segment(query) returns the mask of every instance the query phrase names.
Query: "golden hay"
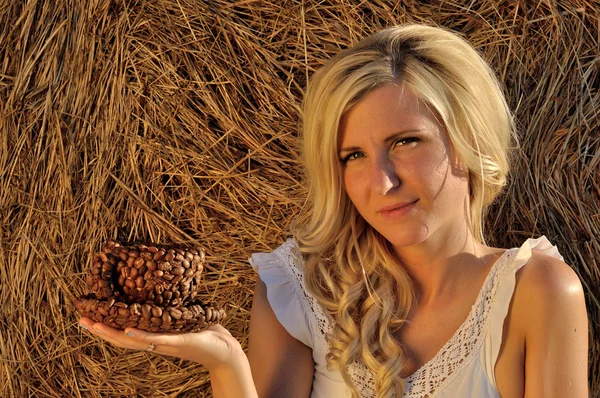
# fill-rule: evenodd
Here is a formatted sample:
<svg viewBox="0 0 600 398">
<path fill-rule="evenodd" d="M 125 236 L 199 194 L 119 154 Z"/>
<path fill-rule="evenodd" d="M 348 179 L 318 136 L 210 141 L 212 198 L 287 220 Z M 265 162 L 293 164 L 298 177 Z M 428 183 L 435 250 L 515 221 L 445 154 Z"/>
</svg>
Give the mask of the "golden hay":
<svg viewBox="0 0 600 398">
<path fill-rule="evenodd" d="M 254 274 L 247 262 L 249 253 L 273 249 L 286 238 L 289 224 L 302 207 L 304 194 L 297 144 L 299 104 L 308 76 L 332 54 L 381 27 L 408 21 L 439 24 L 463 33 L 496 69 L 518 121 L 523 155 L 516 160 L 510 186 L 490 210 L 488 224 L 491 244 L 508 248 L 521 244 L 524 239 L 546 234 L 579 274 L 585 288 L 590 321 L 590 396 L 600 398 L 600 226 L 599 43 L 599 3 L 581 0 L 515 2 L 503 1 L 408 1 L 395 4 L 388 1 L 305 2 L 293 1 L 83 0 L 79 1 L 1 0 L 0 5 L 0 266 L 0 397 L 210 396 L 208 377 L 203 368 L 185 361 L 114 348 L 79 330 L 71 301 L 85 290 L 83 275 L 100 244 L 109 238 L 205 245 L 211 267 L 209 293 L 229 301 L 227 326 L 246 347 Z"/>
</svg>

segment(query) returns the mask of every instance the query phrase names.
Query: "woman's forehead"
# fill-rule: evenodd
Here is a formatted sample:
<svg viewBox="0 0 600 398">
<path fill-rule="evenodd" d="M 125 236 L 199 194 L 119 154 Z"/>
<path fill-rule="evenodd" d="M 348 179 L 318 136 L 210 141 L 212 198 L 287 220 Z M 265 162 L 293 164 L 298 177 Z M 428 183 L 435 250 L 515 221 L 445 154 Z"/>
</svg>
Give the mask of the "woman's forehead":
<svg viewBox="0 0 600 398">
<path fill-rule="evenodd" d="M 403 84 L 389 84 L 375 89 L 368 93 L 349 110 L 345 113 L 340 122 L 338 133 L 338 148 L 345 141 L 375 136 L 383 136 L 407 130 L 439 130 L 440 126 L 436 116 L 429 106 Z"/>
</svg>

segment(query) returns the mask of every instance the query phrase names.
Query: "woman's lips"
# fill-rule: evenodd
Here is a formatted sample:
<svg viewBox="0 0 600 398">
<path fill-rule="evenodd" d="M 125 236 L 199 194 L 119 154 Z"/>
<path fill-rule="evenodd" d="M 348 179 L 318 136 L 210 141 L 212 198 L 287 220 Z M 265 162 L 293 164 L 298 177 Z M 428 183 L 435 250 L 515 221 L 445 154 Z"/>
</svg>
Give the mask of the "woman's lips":
<svg viewBox="0 0 600 398">
<path fill-rule="evenodd" d="M 403 202 L 397 203 L 393 205 L 387 206 L 379 210 L 378 212 L 383 218 L 388 219 L 392 219 L 397 218 L 403 216 L 412 210 L 415 206 L 418 200 L 411 202 Z"/>
</svg>

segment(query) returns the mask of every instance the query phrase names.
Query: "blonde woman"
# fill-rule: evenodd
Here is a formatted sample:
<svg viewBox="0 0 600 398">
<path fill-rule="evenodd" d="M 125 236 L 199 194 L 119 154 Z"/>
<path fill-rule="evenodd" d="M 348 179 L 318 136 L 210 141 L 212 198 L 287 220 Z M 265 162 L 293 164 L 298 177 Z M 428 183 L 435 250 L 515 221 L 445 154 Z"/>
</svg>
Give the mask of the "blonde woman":
<svg viewBox="0 0 600 398">
<path fill-rule="evenodd" d="M 252 255 L 251 262 L 259 274 L 251 315 L 248 357 L 228 331 L 219 325 L 200 333 L 176 336 L 150 334 L 135 330 L 118 331 L 82 318 L 81 324 L 118 346 L 145 350 L 151 342 L 156 352 L 196 361 L 209 369 L 215 397 L 401 397 L 587 397 L 587 318 L 581 282 L 546 238 L 529 239 L 519 247 L 508 249 L 490 247 L 485 243 L 482 219 L 485 210 L 506 183 L 513 127 L 510 113 L 493 72 L 470 45 L 445 29 L 416 25 L 404 25 L 385 29 L 339 54 L 313 76 L 304 103 L 303 143 L 310 208 L 295 224 L 294 237 L 273 252 Z"/>
</svg>

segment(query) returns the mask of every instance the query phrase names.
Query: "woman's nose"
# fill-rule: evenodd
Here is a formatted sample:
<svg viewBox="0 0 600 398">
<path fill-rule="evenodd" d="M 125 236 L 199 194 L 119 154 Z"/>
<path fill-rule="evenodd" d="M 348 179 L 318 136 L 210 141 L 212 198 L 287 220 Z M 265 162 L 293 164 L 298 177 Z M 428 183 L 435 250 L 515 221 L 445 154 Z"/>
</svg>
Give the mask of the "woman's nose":
<svg viewBox="0 0 600 398">
<path fill-rule="evenodd" d="M 381 195 L 385 195 L 400 185 L 400 180 L 395 170 L 393 162 L 386 156 L 382 156 L 375 160 L 372 166 L 371 179 L 372 177 L 372 187 L 375 193 Z"/>
</svg>

